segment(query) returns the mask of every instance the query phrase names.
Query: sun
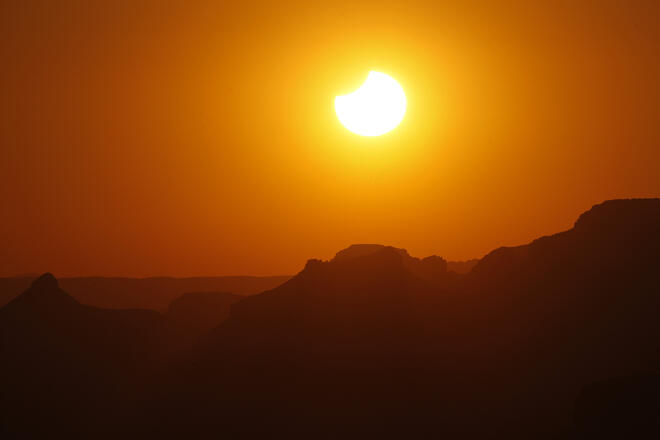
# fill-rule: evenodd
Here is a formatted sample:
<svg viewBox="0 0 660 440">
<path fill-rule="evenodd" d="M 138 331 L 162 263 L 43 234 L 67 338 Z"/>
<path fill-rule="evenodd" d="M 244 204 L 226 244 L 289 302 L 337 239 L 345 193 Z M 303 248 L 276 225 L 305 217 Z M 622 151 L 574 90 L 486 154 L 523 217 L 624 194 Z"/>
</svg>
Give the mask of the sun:
<svg viewBox="0 0 660 440">
<path fill-rule="evenodd" d="M 405 115 L 407 103 L 406 97 L 403 89 L 395 79 L 388 75 L 380 72 L 370 71 L 366 80 L 357 90 L 349 94 L 335 97 L 335 110 L 339 120 L 349 131 L 362 136 L 379 136 L 389 132 L 399 125 Z"/>
</svg>

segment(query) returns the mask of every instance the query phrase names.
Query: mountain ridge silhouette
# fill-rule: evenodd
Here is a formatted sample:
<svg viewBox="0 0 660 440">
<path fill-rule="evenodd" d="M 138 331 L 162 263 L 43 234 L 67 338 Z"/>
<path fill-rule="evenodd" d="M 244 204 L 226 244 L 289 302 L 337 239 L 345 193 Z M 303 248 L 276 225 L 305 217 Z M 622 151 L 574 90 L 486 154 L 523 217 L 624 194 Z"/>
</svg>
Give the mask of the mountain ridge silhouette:
<svg viewBox="0 0 660 440">
<path fill-rule="evenodd" d="M 584 213 L 570 230 L 540 238 L 521 246 L 497 249 L 485 256 L 467 275 L 437 278 L 442 282 L 430 283 L 404 263 L 409 256 L 406 251 L 386 246 L 351 246 L 330 261 L 310 260 L 299 274 L 279 287 L 232 305 L 232 314 L 199 349 L 196 362 L 212 370 L 233 364 L 246 374 L 234 392 L 269 396 L 276 401 L 287 401 L 286 393 L 301 393 L 308 408 L 295 407 L 311 418 L 307 427 L 288 426 L 294 431 L 314 432 L 314 426 L 325 426 L 330 421 L 317 414 L 332 414 L 336 436 L 346 436 L 353 426 L 376 426 L 378 419 L 395 420 L 398 413 L 374 404 L 381 399 L 409 402 L 430 394 L 445 395 L 448 401 L 438 407 L 447 413 L 443 434 L 482 438 L 489 432 L 504 432 L 514 438 L 535 438 L 554 430 L 555 436 L 570 429 L 573 414 L 569 409 L 584 385 L 610 376 L 631 374 L 660 364 L 656 343 L 648 335 L 660 335 L 655 315 L 660 309 L 657 287 L 660 283 L 660 199 L 607 201 Z M 498 396 L 511 403 L 488 406 L 490 413 L 481 415 L 480 425 L 471 424 L 469 415 L 486 396 Z M 407 420 L 426 430 L 434 426 L 433 417 L 420 405 Z M 359 421 L 352 414 L 370 404 L 381 409 Z M 355 406 L 339 405 L 340 394 L 358 392 Z M 269 364 L 283 366 L 261 383 L 262 367 Z M 279 382 L 303 384 L 283 392 L 272 385 Z M 305 390 L 311 387 L 320 395 L 335 396 L 324 402 Z M 198 389 L 200 400 L 211 399 L 201 385 Z M 399 427 L 389 425 L 385 432 L 404 434 Z M 527 421 L 521 424 L 510 421 L 512 413 Z M 381 393 L 387 388 L 393 394 L 388 398 Z M 548 420 L 560 421 L 551 429 Z M 408 385 L 394 391 L 393 384 Z M 472 378 L 466 382 L 448 377 Z M 272 427 L 282 422 L 275 416 Z M 618 333 L 627 337 L 607 337 Z"/>
<path fill-rule="evenodd" d="M 219 430 L 229 437 L 346 438 L 443 436 L 449 438 L 600 438 L 608 433 L 634 433 L 637 420 L 649 429 L 659 429 L 652 419 L 660 408 L 660 321 L 660 198 L 604 201 L 582 214 L 571 229 L 517 246 L 494 249 L 465 274 L 454 273 L 441 257 L 414 258 L 402 249 L 379 245 L 352 245 L 326 261 L 311 259 L 300 272 L 282 284 L 258 294 L 241 298 L 204 293 L 187 295 L 178 301 L 191 307 L 182 322 L 204 324 L 201 338 L 188 338 L 172 318 L 155 312 L 107 310 L 81 305 L 60 289 L 53 275 L 44 274 L 28 290 L 0 310 L 0 356 L 9 360 L 0 365 L 3 390 L 1 427 L 10 433 L 43 435 L 47 426 L 56 426 L 59 433 L 114 437 L 127 430 L 146 436 L 156 428 L 166 438 L 200 437 Z M 67 403 L 60 409 L 50 405 L 56 396 Z M 627 411 L 616 402 L 621 399 L 631 402 Z M 31 427 L 33 416 L 46 423 Z M 84 419 L 71 420 L 71 408 Z M 111 423 L 113 430 L 99 432 Z M 26 393 L 25 383 L 35 382 Z"/>
<path fill-rule="evenodd" d="M 188 292 L 229 292 L 242 295 L 252 295 L 277 286 L 291 277 L 287 276 L 258 277 L 244 276 L 221 276 L 219 277 L 192 277 L 186 278 L 164 277 L 133 278 L 119 277 L 84 277 L 60 278 L 58 282 L 70 295 L 83 304 L 104 308 L 119 309 L 133 309 L 138 308 L 155 310 L 164 313 L 168 310 L 170 303 L 181 295 Z M 0 278 L 0 306 L 4 305 L 28 288 L 36 277 L 13 278 Z"/>
</svg>

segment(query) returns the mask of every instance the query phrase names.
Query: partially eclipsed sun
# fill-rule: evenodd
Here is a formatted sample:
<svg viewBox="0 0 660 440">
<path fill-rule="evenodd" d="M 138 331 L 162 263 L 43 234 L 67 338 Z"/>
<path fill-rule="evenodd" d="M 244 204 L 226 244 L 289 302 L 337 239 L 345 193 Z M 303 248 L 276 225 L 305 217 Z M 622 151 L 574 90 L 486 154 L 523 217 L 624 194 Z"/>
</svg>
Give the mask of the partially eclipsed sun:
<svg viewBox="0 0 660 440">
<path fill-rule="evenodd" d="M 402 120 L 405 114 L 407 101 L 403 89 L 395 79 L 383 73 L 371 71 L 363 84 L 355 91 L 349 94 L 335 97 L 335 109 L 340 122 L 350 131 L 361 136 L 378 136 L 393 130 Z"/>
</svg>

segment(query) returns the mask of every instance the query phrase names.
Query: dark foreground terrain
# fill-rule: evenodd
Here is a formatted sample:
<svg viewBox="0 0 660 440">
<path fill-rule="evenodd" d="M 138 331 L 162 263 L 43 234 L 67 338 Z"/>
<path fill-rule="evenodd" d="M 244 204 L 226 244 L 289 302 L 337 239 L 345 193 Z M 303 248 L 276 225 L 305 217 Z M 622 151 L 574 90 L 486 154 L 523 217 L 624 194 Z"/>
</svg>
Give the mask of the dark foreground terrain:
<svg viewBox="0 0 660 440">
<path fill-rule="evenodd" d="M 228 294 L 193 293 L 176 300 L 164 314 L 151 310 L 112 310 L 83 305 L 67 293 L 53 276 L 46 273 L 0 310 L 0 432 L 3 438 L 362 438 L 535 439 L 660 438 L 660 199 L 606 201 L 581 215 L 572 229 L 521 246 L 497 249 L 483 258 L 466 275 L 455 272 L 442 257 L 413 258 L 405 250 L 376 245 L 356 245 L 339 252 L 331 261 L 310 260 L 299 274 L 273 289 L 246 298 Z"/>
</svg>

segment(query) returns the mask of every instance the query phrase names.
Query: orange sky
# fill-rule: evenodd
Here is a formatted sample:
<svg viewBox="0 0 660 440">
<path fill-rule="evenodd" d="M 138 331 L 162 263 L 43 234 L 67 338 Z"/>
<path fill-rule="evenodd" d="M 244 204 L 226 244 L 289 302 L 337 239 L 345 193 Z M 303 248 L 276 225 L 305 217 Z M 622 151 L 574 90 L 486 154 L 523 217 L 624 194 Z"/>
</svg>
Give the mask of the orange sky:
<svg viewBox="0 0 660 440">
<path fill-rule="evenodd" d="M 381 243 L 406 248 L 415 256 L 437 254 L 453 260 L 479 257 L 497 246 L 520 244 L 538 236 L 564 230 L 590 205 L 613 197 L 660 196 L 659 2 L 614 1 L 500 2 L 238 2 L 196 1 L 166 2 L 4 1 L 0 6 L 0 140 L 0 275 L 50 270 L 57 275 L 195 275 L 296 273 L 309 257 L 328 258 L 351 243 Z M 333 97 L 355 90 L 371 69 L 396 77 L 407 93 L 408 111 L 400 127 L 383 137 L 363 138 L 344 130 L 334 114 Z"/>
</svg>

